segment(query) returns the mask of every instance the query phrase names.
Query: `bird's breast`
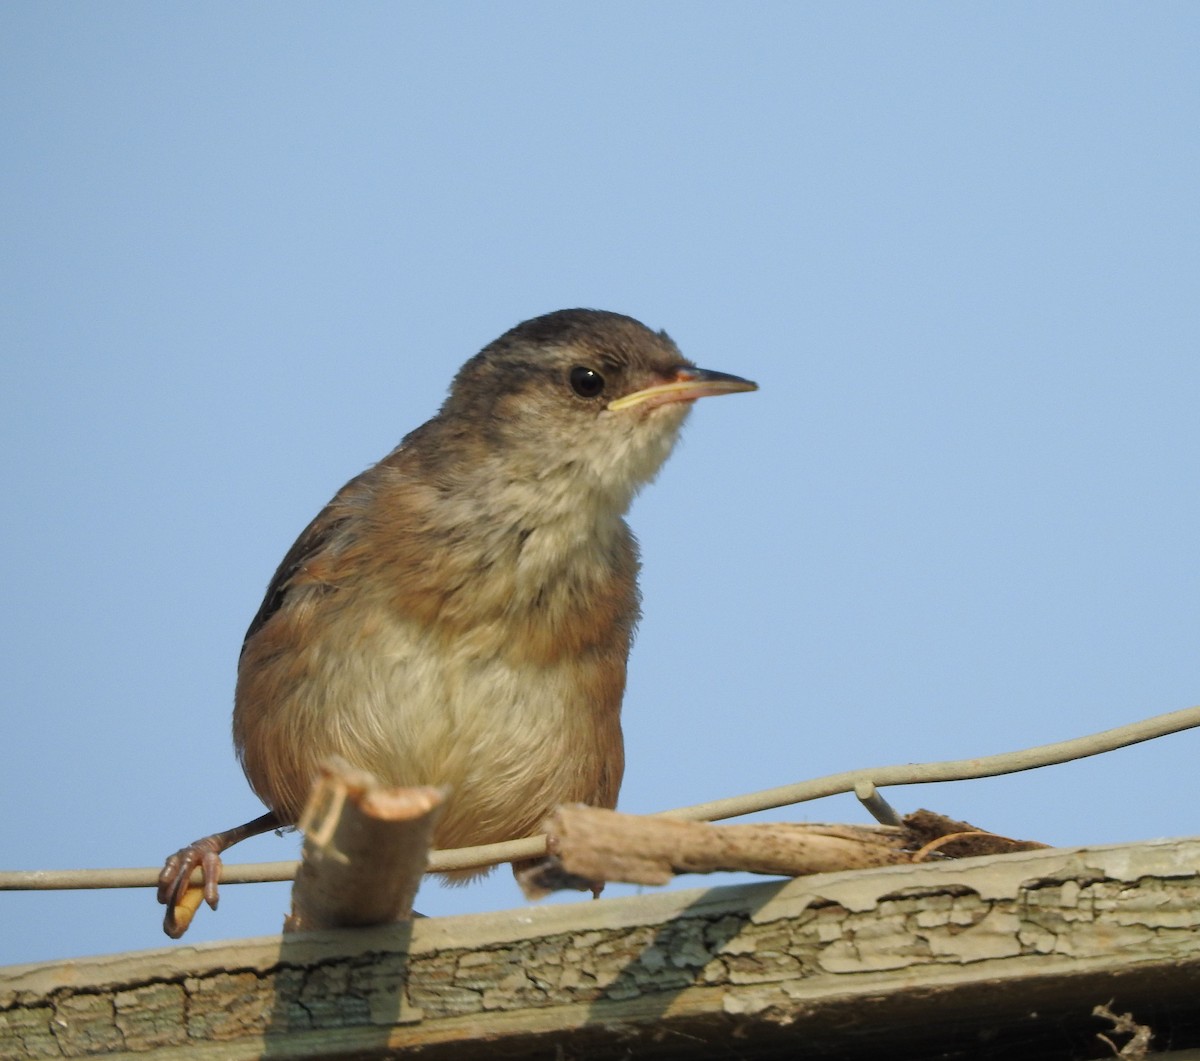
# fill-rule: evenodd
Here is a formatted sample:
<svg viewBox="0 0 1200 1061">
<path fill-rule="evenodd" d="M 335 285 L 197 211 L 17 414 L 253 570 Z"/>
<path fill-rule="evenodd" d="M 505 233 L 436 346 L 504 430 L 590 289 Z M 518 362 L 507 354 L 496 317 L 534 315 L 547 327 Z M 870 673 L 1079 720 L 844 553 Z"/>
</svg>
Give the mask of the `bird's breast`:
<svg viewBox="0 0 1200 1061">
<path fill-rule="evenodd" d="M 614 805 L 623 766 L 619 717 L 629 645 L 638 611 L 636 548 L 620 518 L 599 525 L 587 511 L 534 520 L 522 505 L 501 506 L 505 518 L 482 519 L 462 493 L 436 501 L 432 489 L 408 484 L 405 520 L 386 519 L 386 507 L 373 506 L 345 521 L 320 556 L 296 571 L 279 608 L 247 641 L 240 661 L 234 735 L 247 775 L 264 802 L 294 821 L 321 761 L 335 754 L 395 785 L 450 785 L 454 790 L 436 840 L 443 847 L 526 835 L 561 801 Z"/>
<path fill-rule="evenodd" d="M 626 652 L 639 613 L 637 548 L 623 520 L 597 524 L 583 514 L 551 521 L 477 520 L 469 533 L 441 535 L 433 531 L 414 537 L 409 526 L 378 535 L 368 551 L 373 572 L 329 605 L 354 609 L 368 596 L 393 617 L 412 620 L 435 635 L 464 647 L 480 659 L 497 657 L 547 664 L 593 650 Z"/>
<path fill-rule="evenodd" d="M 554 623 L 570 611 L 569 600 L 555 591 L 458 627 L 443 610 L 436 622 L 397 611 L 387 599 L 340 608 L 327 596 L 317 600 L 307 618 L 302 608 L 282 609 L 247 647 L 239 673 L 235 733 L 248 777 L 265 802 L 295 818 L 321 761 L 335 754 L 395 785 L 450 785 L 454 791 L 436 838 L 443 848 L 528 835 L 558 803 L 575 801 L 614 806 L 623 767 L 620 715 L 630 628 L 624 616 L 595 614 L 568 634 Z"/>
</svg>

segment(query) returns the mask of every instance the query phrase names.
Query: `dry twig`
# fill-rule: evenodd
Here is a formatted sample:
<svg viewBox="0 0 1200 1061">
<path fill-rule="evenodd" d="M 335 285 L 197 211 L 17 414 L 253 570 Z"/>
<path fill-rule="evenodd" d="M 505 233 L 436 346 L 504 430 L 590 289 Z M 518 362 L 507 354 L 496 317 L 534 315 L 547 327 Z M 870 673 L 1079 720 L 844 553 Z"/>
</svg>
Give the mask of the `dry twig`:
<svg viewBox="0 0 1200 1061">
<path fill-rule="evenodd" d="M 576 804 L 559 808 L 546 823 L 549 855 L 545 872 L 521 883 L 530 898 L 561 886 L 560 879 L 581 878 L 593 881 L 656 885 L 667 884 L 674 874 L 730 871 L 795 876 L 919 862 L 938 849 L 944 857 L 961 857 L 1047 847 L 1037 842 L 1012 840 L 924 810 L 904 818 L 900 826 L 863 826 L 786 823 L 723 825 L 679 821 L 657 815 L 637 816 Z"/>
<path fill-rule="evenodd" d="M 1116 1034 L 1128 1034 L 1132 1036 L 1122 1047 L 1118 1048 L 1109 1036 L 1103 1033 L 1097 1033 L 1097 1037 L 1108 1045 L 1115 1057 L 1139 1061 L 1149 1057 L 1149 1048 L 1154 1035 L 1150 1027 L 1136 1023 L 1131 1013 L 1117 1014 L 1111 1011 L 1111 999 L 1109 1005 L 1101 1004 L 1094 1007 L 1093 1015 L 1111 1021 L 1113 1025 L 1112 1031 Z"/>
</svg>

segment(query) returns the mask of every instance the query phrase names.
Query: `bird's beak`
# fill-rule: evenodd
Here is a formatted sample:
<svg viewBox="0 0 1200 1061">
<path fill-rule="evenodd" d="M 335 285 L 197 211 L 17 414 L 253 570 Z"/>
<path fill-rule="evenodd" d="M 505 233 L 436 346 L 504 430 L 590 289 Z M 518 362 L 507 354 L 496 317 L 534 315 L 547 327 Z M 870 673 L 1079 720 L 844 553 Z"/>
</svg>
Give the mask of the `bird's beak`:
<svg viewBox="0 0 1200 1061">
<path fill-rule="evenodd" d="M 688 402 L 707 396 L 756 390 L 758 384 L 737 376 L 721 372 L 689 367 L 678 369 L 672 381 L 650 386 L 615 399 L 607 404 L 607 410 L 616 411 L 643 404 L 649 408 L 673 402 Z"/>
</svg>

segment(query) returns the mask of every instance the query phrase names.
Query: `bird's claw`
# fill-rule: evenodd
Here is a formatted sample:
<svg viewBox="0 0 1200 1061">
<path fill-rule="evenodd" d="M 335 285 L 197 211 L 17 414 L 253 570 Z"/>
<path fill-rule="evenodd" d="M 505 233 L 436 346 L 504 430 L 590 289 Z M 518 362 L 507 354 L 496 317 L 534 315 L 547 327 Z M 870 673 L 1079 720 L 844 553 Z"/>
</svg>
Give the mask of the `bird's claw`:
<svg viewBox="0 0 1200 1061">
<path fill-rule="evenodd" d="M 167 907 L 164 917 L 164 931 L 172 938 L 179 938 L 184 934 L 201 902 L 205 902 L 215 911 L 219 900 L 218 886 L 221 872 L 220 853 L 222 846 L 218 837 L 210 836 L 197 841 L 178 851 L 167 859 L 158 878 L 157 900 Z M 192 872 L 201 869 L 202 884 L 196 887 L 191 884 Z"/>
<path fill-rule="evenodd" d="M 527 899 L 539 899 L 555 891 L 563 890 L 590 891 L 594 898 L 598 898 L 605 886 L 604 881 L 594 881 L 566 871 L 557 855 L 547 855 L 538 858 L 512 863 L 513 874 Z"/>
</svg>

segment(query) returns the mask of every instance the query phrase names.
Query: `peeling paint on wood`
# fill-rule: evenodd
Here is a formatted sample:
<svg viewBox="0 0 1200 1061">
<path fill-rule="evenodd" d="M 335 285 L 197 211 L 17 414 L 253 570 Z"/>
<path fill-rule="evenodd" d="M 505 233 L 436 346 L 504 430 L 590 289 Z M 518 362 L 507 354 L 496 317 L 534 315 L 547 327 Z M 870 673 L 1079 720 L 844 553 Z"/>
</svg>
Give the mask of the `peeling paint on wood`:
<svg viewBox="0 0 1200 1061">
<path fill-rule="evenodd" d="M 1170 1018 L 1171 984 L 1195 998 L 1200 984 L 1200 839 L 1101 848 L 1051 850 L 545 908 L 417 922 L 410 926 L 286 936 L 0 970 L 0 1058 L 128 1057 L 381 1056 L 420 1047 L 423 1057 L 451 1057 L 467 1040 L 488 1042 L 489 1057 L 621 1056 L 638 1043 L 638 1056 L 706 1056 L 736 1035 L 743 1046 L 803 1027 L 809 1044 L 829 1043 L 830 1056 L 850 1056 L 874 1035 L 872 1021 L 892 1020 L 890 1043 L 942 1027 L 945 1037 L 963 1034 L 954 1011 L 992 1013 L 1001 1038 L 1015 1027 L 1013 1013 L 1062 1003 L 1078 988 L 1088 1000 L 1080 1023 L 1118 990 L 1135 997 L 1141 983 Z M 1175 1047 L 1190 1046 L 1187 1019 L 1179 1019 Z"/>
</svg>

